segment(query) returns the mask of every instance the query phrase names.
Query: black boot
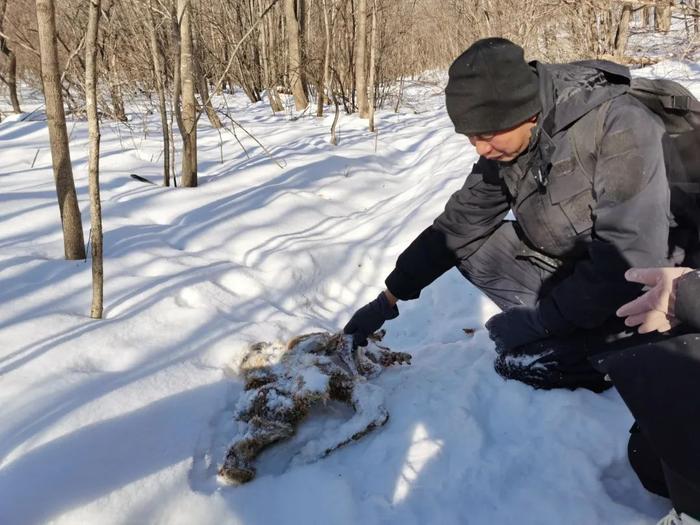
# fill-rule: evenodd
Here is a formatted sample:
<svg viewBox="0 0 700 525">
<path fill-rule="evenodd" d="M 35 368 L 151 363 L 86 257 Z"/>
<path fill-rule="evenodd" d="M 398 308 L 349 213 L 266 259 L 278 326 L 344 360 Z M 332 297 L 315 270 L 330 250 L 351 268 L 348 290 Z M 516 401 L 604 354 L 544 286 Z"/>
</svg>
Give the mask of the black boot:
<svg viewBox="0 0 700 525">
<path fill-rule="evenodd" d="M 587 346 L 579 334 L 579 338 L 572 337 L 564 338 L 549 338 L 518 347 L 510 351 L 501 353 L 496 359 L 494 365 L 497 372 L 506 379 L 514 379 L 539 389 L 567 388 L 569 389 L 586 388 L 595 392 L 601 392 L 611 387 L 611 383 L 605 381 L 604 375 L 594 369 L 588 362 Z"/>
<path fill-rule="evenodd" d="M 611 387 L 612 383 L 605 380 L 605 375 L 593 367 L 589 360 L 599 354 L 617 351 L 644 343 L 658 340 L 667 337 L 662 334 L 640 334 L 624 325 L 623 320 L 615 318 L 600 327 L 591 330 L 579 331 L 565 337 L 555 337 L 539 340 L 502 353 L 496 359 L 494 365 L 497 372 L 505 378 L 518 380 L 534 387 L 543 389 L 564 388 L 573 389 L 584 388 L 597 392 L 601 392 Z"/>
</svg>

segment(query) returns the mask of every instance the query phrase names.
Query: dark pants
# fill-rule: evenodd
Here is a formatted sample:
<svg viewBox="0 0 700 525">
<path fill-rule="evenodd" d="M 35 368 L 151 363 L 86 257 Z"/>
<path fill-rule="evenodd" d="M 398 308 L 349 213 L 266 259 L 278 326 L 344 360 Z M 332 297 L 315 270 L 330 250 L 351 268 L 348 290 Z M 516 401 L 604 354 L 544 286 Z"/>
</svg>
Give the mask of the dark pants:
<svg viewBox="0 0 700 525">
<path fill-rule="evenodd" d="M 648 340 L 650 336 L 642 336 L 625 327 L 622 320 L 615 318 L 594 330 L 582 330 L 564 338 L 548 338 L 501 353 L 495 360 L 495 370 L 506 379 L 515 379 L 538 388 L 585 388 L 598 392 L 608 389 L 612 384 L 604 380 L 604 376 L 590 365 L 589 358 L 601 352 L 609 351 L 615 347 L 624 347 Z M 556 266 L 557 262 L 535 252 L 527 247 L 519 237 L 516 224 L 506 220 L 471 257 L 461 263 L 459 269 L 465 277 L 504 310 L 521 305 L 533 305 L 559 282 L 571 272 L 565 268 Z"/>
<path fill-rule="evenodd" d="M 700 516 L 700 486 L 675 470 L 659 457 L 650 442 L 636 423 L 630 431 L 628 447 L 628 456 L 630 463 L 643 486 L 649 491 L 660 496 L 671 499 L 674 507 L 678 513 L 682 512 L 696 518 Z"/>
<path fill-rule="evenodd" d="M 595 365 L 600 371 L 608 374 L 637 421 L 631 431 L 628 449 L 629 460 L 643 485 L 650 491 L 666 497 L 670 497 L 676 510 L 700 520 L 700 445 L 698 441 L 700 434 L 700 398 L 697 393 L 700 382 L 700 334 L 691 332 L 682 335 L 672 336 L 659 343 L 638 346 L 596 357 Z"/>
</svg>

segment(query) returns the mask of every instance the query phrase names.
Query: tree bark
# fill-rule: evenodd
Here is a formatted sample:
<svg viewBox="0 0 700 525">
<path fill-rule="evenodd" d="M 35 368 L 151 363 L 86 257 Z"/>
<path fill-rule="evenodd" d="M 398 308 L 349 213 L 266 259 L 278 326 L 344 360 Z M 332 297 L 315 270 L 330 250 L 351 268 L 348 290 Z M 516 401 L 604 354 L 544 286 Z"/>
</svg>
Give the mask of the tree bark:
<svg viewBox="0 0 700 525">
<path fill-rule="evenodd" d="M 375 124 L 374 120 L 376 99 L 375 101 L 376 88 L 375 84 L 376 72 L 376 59 L 377 37 L 377 0 L 372 0 L 372 17 L 371 36 L 370 53 L 369 76 L 368 86 L 369 112 L 369 131 L 375 132 Z"/>
<path fill-rule="evenodd" d="M 303 81 L 303 68 L 299 27 L 299 23 L 296 17 L 295 0 L 284 0 L 284 7 L 287 31 L 289 75 L 290 85 L 294 98 L 296 110 L 304 110 L 308 105 L 308 101 Z"/>
<path fill-rule="evenodd" d="M 327 93 L 329 89 L 330 59 L 331 61 L 331 34 L 332 18 L 328 11 L 327 0 L 322 0 L 322 4 L 325 36 L 325 45 L 323 69 L 323 75 L 317 99 L 317 116 L 321 117 L 323 114 L 324 104 L 328 99 Z M 335 2 L 332 0 L 330 8 L 335 11 Z"/>
<path fill-rule="evenodd" d="M 17 63 L 15 54 L 8 46 L 5 37 L 0 36 L 0 52 L 5 55 L 8 61 L 8 69 L 6 83 L 8 87 L 10 98 L 14 113 L 22 113 L 17 93 L 16 76 Z M 7 4 L 7 0 L 0 0 L 0 33 L 3 29 L 3 25 Z"/>
<path fill-rule="evenodd" d="M 174 1 L 170 4 L 171 10 L 171 38 L 172 46 L 171 63 L 173 71 L 172 97 L 171 100 L 171 116 L 174 115 L 176 123 L 182 139 L 184 140 L 183 134 L 184 126 L 181 108 L 181 77 L 180 54 L 180 31 L 176 4 Z M 174 186 L 177 187 L 176 166 L 176 154 L 173 125 L 171 121 L 170 132 L 171 156 L 171 173 Z"/>
<path fill-rule="evenodd" d="M 655 8 L 655 22 L 657 30 L 666 33 L 670 30 L 672 18 L 672 8 L 673 0 L 657 0 L 657 4 Z"/>
<path fill-rule="evenodd" d="M 197 48 L 193 46 L 196 58 L 193 62 L 193 69 L 197 85 L 197 90 L 204 106 L 204 109 L 211 124 L 214 128 L 219 129 L 223 127 L 223 126 L 214 108 L 209 95 L 208 82 L 207 78 L 201 66 L 201 57 Z"/>
<path fill-rule="evenodd" d="M 358 0 L 356 28 L 355 74 L 355 84 L 356 88 L 358 109 L 361 118 L 367 118 L 369 115 L 369 106 L 367 94 L 367 79 L 366 54 L 366 41 L 367 0 Z"/>
<path fill-rule="evenodd" d="M 632 5 L 626 2 L 622 7 L 620 18 L 617 29 L 615 41 L 615 52 L 616 56 L 621 57 L 623 56 L 626 48 L 629 37 L 629 28 L 632 12 Z"/>
<path fill-rule="evenodd" d="M 184 128 L 184 124 L 182 118 L 182 114 L 180 102 L 181 92 L 180 37 L 180 25 L 178 20 L 177 7 L 174 3 L 171 6 L 171 30 L 172 52 L 171 58 L 173 71 L 173 88 L 172 99 L 173 109 L 178 127 L 181 132 Z"/>
<path fill-rule="evenodd" d="M 109 89 L 112 101 L 114 118 L 122 122 L 127 122 L 128 119 L 126 115 L 123 97 L 119 79 L 116 70 L 116 54 L 112 54 L 110 58 L 106 63 L 110 66 L 107 68 Z"/>
<path fill-rule="evenodd" d="M 36 0 L 37 19 L 41 59 L 42 81 L 44 90 L 54 176 L 64 237 L 64 245 L 65 257 L 70 260 L 85 259 L 85 250 L 80 211 L 78 204 L 73 177 L 60 81 L 58 62 L 54 0 Z"/>
<path fill-rule="evenodd" d="M 99 177 L 100 131 L 97 110 L 97 72 L 96 63 L 97 39 L 99 24 L 101 0 L 90 0 L 88 25 L 85 43 L 86 65 L 85 79 L 86 107 L 89 129 L 89 141 L 90 145 L 88 166 L 91 219 L 92 288 L 91 318 L 101 319 L 103 314 L 103 240 Z"/>
<path fill-rule="evenodd" d="M 163 186 L 170 186 L 170 132 L 168 123 L 164 81 L 165 73 L 163 69 L 163 64 L 156 28 L 154 12 L 153 0 L 150 0 L 148 5 L 150 28 L 150 42 L 151 52 L 154 69 L 154 76 L 159 99 L 159 109 L 160 113 L 163 138 Z"/>
<path fill-rule="evenodd" d="M 197 61 L 194 61 L 197 80 L 197 89 L 200 95 L 201 100 L 204 105 L 204 109 L 211 124 L 214 128 L 219 129 L 223 127 L 223 126 L 212 104 L 208 87 L 208 81 L 205 75 L 202 73 Z"/>
<path fill-rule="evenodd" d="M 190 0 L 178 0 L 178 19 L 180 23 L 180 66 L 182 101 L 182 119 L 184 127 L 181 131 L 183 140 L 181 186 L 186 187 L 196 187 L 198 183 L 197 178 L 197 140 L 196 127 L 197 121 L 194 79 L 193 54 L 191 27 Z"/>
<path fill-rule="evenodd" d="M 117 120 L 124 122 L 128 121 L 125 111 L 120 82 L 116 70 L 117 59 L 116 44 L 114 33 L 121 29 L 118 25 L 118 15 L 114 14 L 113 9 L 115 5 L 115 0 L 105 0 L 102 4 L 101 14 L 107 23 L 105 29 L 102 33 L 103 37 L 100 47 L 100 52 L 103 58 L 102 62 L 105 72 L 104 76 L 107 81 L 109 93 L 112 105 L 112 117 Z M 82 69 L 86 68 L 82 60 L 79 56 L 78 58 L 81 62 Z M 64 43 L 64 48 L 69 52 L 69 47 Z"/>
<path fill-rule="evenodd" d="M 339 118 L 339 105 L 334 87 L 335 82 L 338 82 L 339 77 L 336 71 L 333 71 L 334 77 L 329 88 L 330 95 L 335 108 L 334 117 L 331 128 L 331 136 L 330 141 L 332 145 L 337 145 L 338 141 L 336 131 L 337 125 Z"/>
<path fill-rule="evenodd" d="M 267 30 L 267 46 L 269 51 L 267 55 L 268 63 L 268 70 L 269 74 L 268 83 L 270 91 L 270 104 L 273 112 L 279 111 L 283 111 L 284 107 L 278 93 L 277 86 L 278 78 L 278 66 L 274 51 L 276 46 L 275 27 L 276 16 L 274 11 L 269 14 L 263 28 Z"/>
</svg>

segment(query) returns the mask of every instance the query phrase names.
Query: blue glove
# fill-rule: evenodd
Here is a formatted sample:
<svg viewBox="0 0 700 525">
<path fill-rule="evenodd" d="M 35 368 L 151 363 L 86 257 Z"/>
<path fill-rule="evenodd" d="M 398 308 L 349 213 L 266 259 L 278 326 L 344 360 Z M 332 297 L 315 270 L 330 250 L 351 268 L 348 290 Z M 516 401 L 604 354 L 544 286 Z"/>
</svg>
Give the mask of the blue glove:
<svg viewBox="0 0 700 525">
<path fill-rule="evenodd" d="M 525 306 L 517 306 L 493 316 L 485 324 L 490 337 L 494 342 L 498 354 L 549 336 L 549 332 L 541 322 L 536 308 Z"/>
<path fill-rule="evenodd" d="M 397 305 L 391 306 L 384 292 L 381 292 L 376 299 L 359 309 L 352 317 L 343 330 L 345 334 L 352 334 L 354 347 L 367 345 L 367 337 L 379 329 L 385 321 L 398 317 L 399 311 Z"/>
</svg>

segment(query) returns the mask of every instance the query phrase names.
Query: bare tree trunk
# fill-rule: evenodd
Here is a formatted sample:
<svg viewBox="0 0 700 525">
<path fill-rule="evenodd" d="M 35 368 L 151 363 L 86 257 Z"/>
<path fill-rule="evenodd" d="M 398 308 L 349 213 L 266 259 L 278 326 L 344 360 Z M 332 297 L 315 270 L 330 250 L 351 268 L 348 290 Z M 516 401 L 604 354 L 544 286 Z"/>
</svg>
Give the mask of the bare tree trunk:
<svg viewBox="0 0 700 525">
<path fill-rule="evenodd" d="M 202 102 L 204 105 L 204 109 L 211 124 L 214 128 L 219 129 L 223 127 L 223 126 L 214 108 L 209 95 L 208 81 L 201 68 L 200 61 L 195 59 L 193 63 L 195 75 L 197 82 L 197 91 L 199 92 Z"/>
<path fill-rule="evenodd" d="M 8 70 L 6 82 L 8 88 L 12 106 L 15 113 L 22 113 L 17 95 L 16 76 L 16 57 L 13 51 L 8 47 L 7 42 L 4 36 L 0 35 L 0 52 L 6 56 L 8 61 Z M 0 0 L 0 33 L 3 29 L 3 25 L 7 4 L 7 0 Z"/>
<path fill-rule="evenodd" d="M 223 126 L 214 108 L 209 94 L 208 81 L 205 75 L 201 71 L 198 65 L 198 61 L 194 61 L 197 80 L 198 91 L 203 102 L 205 111 L 210 122 L 214 128 L 219 129 L 223 127 Z"/>
<path fill-rule="evenodd" d="M 334 83 L 339 82 L 338 73 L 334 70 L 333 72 L 334 76 L 334 80 L 331 80 L 331 84 L 329 89 L 331 98 L 334 105 L 335 112 L 334 113 L 334 117 L 331 128 L 331 137 L 330 141 L 333 146 L 338 144 L 336 131 L 339 118 L 339 105 L 334 87 Z"/>
<path fill-rule="evenodd" d="M 260 25 L 259 34 L 260 52 L 262 67 L 263 84 L 267 91 L 269 104 L 273 113 L 284 110 L 274 85 L 271 56 L 273 50 L 269 44 L 269 40 L 267 35 L 268 31 L 269 21 L 265 19 Z M 258 15 L 262 16 L 265 6 L 261 0 L 258 9 Z"/>
<path fill-rule="evenodd" d="M 369 74 L 368 88 L 369 90 L 369 129 L 371 132 L 375 132 L 375 124 L 374 119 L 376 99 L 375 95 L 376 91 L 375 81 L 376 75 L 376 59 L 377 37 L 377 0 L 372 0 L 372 19 L 371 34 Z"/>
<path fill-rule="evenodd" d="M 303 80 L 303 68 L 299 27 L 299 23 L 296 17 L 295 3 L 294 0 L 284 0 L 284 5 L 286 24 L 287 29 L 289 74 L 291 89 L 294 97 L 296 110 L 304 110 L 308 105 L 308 101 L 304 87 Z"/>
<path fill-rule="evenodd" d="M 404 88 L 404 76 L 402 75 L 400 79 L 399 84 L 398 92 L 396 102 L 394 109 L 394 113 L 398 113 L 400 105 L 402 100 Z"/>
<path fill-rule="evenodd" d="M 366 54 L 366 41 L 367 0 L 358 0 L 358 5 L 356 15 L 356 24 L 355 81 L 359 113 L 361 118 L 367 118 L 369 114 L 369 107 L 367 95 L 367 79 Z"/>
<path fill-rule="evenodd" d="M 167 111 L 165 94 L 163 62 L 161 59 L 161 54 L 157 36 L 154 12 L 153 0 L 149 0 L 149 7 L 148 5 L 150 28 L 150 43 L 152 59 L 154 67 L 154 75 L 156 82 L 156 88 L 158 92 L 160 113 L 163 138 L 163 186 L 170 186 L 170 133 L 167 115 Z"/>
<path fill-rule="evenodd" d="M 174 186 L 177 187 L 176 166 L 176 154 L 174 134 L 173 127 L 173 115 L 176 113 L 172 105 L 173 100 L 170 98 L 170 110 L 168 122 L 168 130 L 170 149 L 170 160 L 171 176 Z"/>
<path fill-rule="evenodd" d="M 647 28 L 652 25 L 652 21 L 653 9 L 651 6 L 644 6 L 642 9 L 642 23 L 643 27 Z"/>
<path fill-rule="evenodd" d="M 622 7 L 620 18 L 617 29 L 615 41 L 615 54 L 619 57 L 623 57 L 629 37 L 629 26 L 632 13 L 632 5 L 626 2 Z"/>
<path fill-rule="evenodd" d="M 176 150 L 172 120 L 173 114 L 182 139 L 184 127 L 180 103 L 181 95 L 181 77 L 180 54 L 180 32 L 177 14 L 177 7 L 174 0 L 172 0 L 170 17 L 171 21 L 171 40 L 172 44 L 171 55 L 171 63 L 173 71 L 173 78 L 171 104 L 171 121 L 170 130 L 171 158 L 171 173 L 174 186 L 177 187 L 176 166 Z"/>
<path fill-rule="evenodd" d="M 317 116 L 322 116 L 323 114 L 324 103 L 328 100 L 327 92 L 329 89 L 329 82 L 331 51 L 331 27 L 332 23 L 329 15 L 327 2 L 326 0 L 322 0 L 322 5 L 324 21 L 325 41 L 325 45 L 322 82 L 319 91 L 317 99 Z M 331 10 L 335 9 L 335 3 L 333 0 L 331 4 Z"/>
<path fill-rule="evenodd" d="M 110 58 L 104 62 L 107 66 L 108 80 L 109 89 L 113 107 L 113 117 L 122 122 L 126 122 L 128 120 L 126 115 L 120 83 L 120 81 L 115 70 L 116 68 L 116 54 L 112 53 Z"/>
<path fill-rule="evenodd" d="M 612 6 L 609 8 L 604 10 L 602 16 L 602 31 L 601 33 L 603 46 L 602 50 L 604 54 L 612 54 L 614 50 L 615 33 L 616 29 L 615 21 L 613 15 L 613 10 Z"/>
<path fill-rule="evenodd" d="M 54 0 L 36 0 L 37 19 L 41 59 L 42 80 L 44 89 L 54 176 L 64 236 L 64 250 L 66 259 L 85 259 L 85 250 L 80 211 L 78 205 L 73 177 L 63 103 L 61 92 L 57 47 Z"/>
<path fill-rule="evenodd" d="M 303 47 L 303 42 L 305 34 L 307 29 L 306 20 L 306 8 L 304 0 L 295 0 L 295 5 L 296 11 L 295 15 L 298 22 L 299 26 L 300 41 L 302 42 L 302 49 Z"/>
<path fill-rule="evenodd" d="M 283 111 L 284 107 L 278 93 L 276 83 L 278 79 L 277 72 L 278 74 L 277 62 L 274 51 L 276 42 L 274 22 L 275 20 L 275 13 L 271 12 L 263 25 L 263 29 L 267 31 L 267 36 L 266 40 L 268 51 L 267 57 L 268 63 L 268 86 L 270 98 L 270 105 L 273 112 L 279 111 Z"/>
<path fill-rule="evenodd" d="M 673 0 L 657 0 L 657 4 L 655 8 L 655 24 L 657 30 L 666 33 L 671 29 L 672 9 Z"/>
<path fill-rule="evenodd" d="M 182 98 L 182 119 L 184 127 L 181 131 L 183 139 L 183 147 L 181 185 L 185 187 L 197 187 L 197 142 L 196 127 L 197 121 L 194 79 L 193 55 L 190 13 L 190 0 L 178 0 L 178 19 L 180 23 L 180 67 Z"/>
<path fill-rule="evenodd" d="M 180 103 L 181 91 L 180 36 L 180 31 L 176 5 L 173 3 L 171 6 L 171 28 L 172 54 L 171 58 L 173 71 L 173 90 L 172 97 L 173 113 L 175 114 L 176 122 L 181 133 L 184 128 Z"/>
<path fill-rule="evenodd" d="M 306 0 L 296 0 L 297 6 L 297 18 L 300 27 L 301 61 L 302 65 L 300 77 L 305 92 L 308 96 L 307 67 L 309 57 L 308 50 L 309 42 L 311 42 L 311 32 L 310 15 L 312 11 L 310 7 L 306 5 Z"/>
<path fill-rule="evenodd" d="M 97 110 L 97 88 L 96 47 L 99 24 L 101 0 L 90 0 L 89 19 L 85 43 L 86 63 L 85 82 L 86 106 L 89 129 L 89 139 L 90 145 L 88 166 L 89 174 L 89 185 L 91 220 L 92 287 L 91 318 L 101 319 L 103 314 L 103 240 L 99 177 L 100 131 Z"/>
</svg>

